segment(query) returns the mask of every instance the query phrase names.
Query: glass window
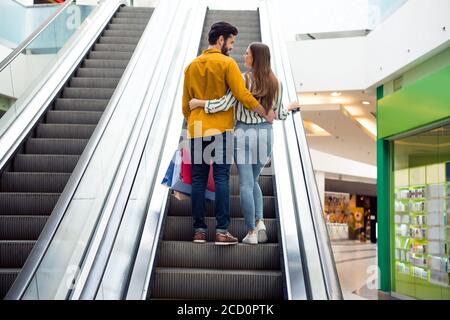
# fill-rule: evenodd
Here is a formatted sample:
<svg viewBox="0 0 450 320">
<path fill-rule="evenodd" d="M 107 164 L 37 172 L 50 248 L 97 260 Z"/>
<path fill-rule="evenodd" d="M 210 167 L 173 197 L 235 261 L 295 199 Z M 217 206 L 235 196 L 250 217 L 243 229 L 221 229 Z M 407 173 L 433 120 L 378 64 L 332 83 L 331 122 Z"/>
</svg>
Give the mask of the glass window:
<svg viewBox="0 0 450 320">
<path fill-rule="evenodd" d="M 450 214 L 450 124 L 442 127 L 394 141 L 393 146 L 393 178 L 392 239 L 392 255 L 394 259 L 393 272 L 393 291 L 400 294 L 420 299 L 450 299 L 449 262 L 449 231 L 448 227 Z"/>
</svg>

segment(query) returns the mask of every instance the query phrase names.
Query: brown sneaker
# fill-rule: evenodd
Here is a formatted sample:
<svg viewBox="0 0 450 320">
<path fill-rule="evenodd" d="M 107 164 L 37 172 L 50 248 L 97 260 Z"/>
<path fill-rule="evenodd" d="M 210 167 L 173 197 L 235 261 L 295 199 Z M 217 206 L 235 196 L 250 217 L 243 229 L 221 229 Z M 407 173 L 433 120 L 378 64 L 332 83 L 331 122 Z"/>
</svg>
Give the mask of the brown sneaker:
<svg viewBox="0 0 450 320">
<path fill-rule="evenodd" d="M 231 245 L 238 244 L 238 239 L 230 234 L 229 232 L 225 233 L 216 232 L 216 237 L 215 244 L 218 245 Z"/>
<path fill-rule="evenodd" d="M 193 242 L 196 243 L 206 243 L 206 233 L 202 231 L 198 231 L 194 233 Z"/>
</svg>

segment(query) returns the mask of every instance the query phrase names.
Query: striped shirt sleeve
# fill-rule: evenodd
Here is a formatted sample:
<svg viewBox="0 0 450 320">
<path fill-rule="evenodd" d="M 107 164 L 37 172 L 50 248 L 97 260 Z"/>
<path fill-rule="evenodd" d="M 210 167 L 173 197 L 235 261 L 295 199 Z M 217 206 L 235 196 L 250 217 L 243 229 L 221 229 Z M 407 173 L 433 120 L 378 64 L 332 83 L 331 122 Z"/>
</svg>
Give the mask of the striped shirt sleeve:
<svg viewBox="0 0 450 320">
<path fill-rule="evenodd" d="M 206 101 L 204 109 L 205 113 L 215 113 L 228 110 L 232 107 L 236 105 L 237 101 L 230 89 L 228 89 L 227 94 L 222 97 L 218 99 L 210 100 Z"/>
<path fill-rule="evenodd" d="M 277 119 L 280 120 L 284 120 L 288 117 L 289 113 L 289 112 L 284 106 L 282 102 L 283 91 L 283 87 L 281 82 L 279 82 L 279 86 L 277 95 L 276 102 L 274 106 L 274 111 Z"/>
</svg>

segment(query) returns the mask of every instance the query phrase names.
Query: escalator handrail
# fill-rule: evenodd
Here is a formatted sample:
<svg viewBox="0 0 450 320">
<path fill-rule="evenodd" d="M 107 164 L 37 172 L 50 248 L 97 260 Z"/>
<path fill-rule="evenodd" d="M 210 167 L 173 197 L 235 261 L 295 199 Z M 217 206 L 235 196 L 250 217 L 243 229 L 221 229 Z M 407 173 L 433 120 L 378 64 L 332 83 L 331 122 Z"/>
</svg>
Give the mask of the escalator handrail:
<svg viewBox="0 0 450 320">
<path fill-rule="evenodd" d="M 306 257 L 302 254 L 305 252 L 302 239 L 299 239 L 300 235 L 300 229 L 297 224 L 295 213 L 297 209 L 295 205 L 296 201 L 295 194 L 292 184 L 292 173 L 291 164 L 287 156 L 287 150 L 285 133 L 282 126 L 284 124 L 277 121 L 273 124 L 274 135 L 276 138 L 276 143 L 274 143 L 272 155 L 272 163 L 274 174 L 274 191 L 277 201 L 277 210 L 280 227 L 280 240 L 282 252 L 285 282 L 286 284 L 286 298 L 289 300 L 305 300 L 309 297 L 307 268 L 305 268 L 305 263 Z M 280 81 L 284 84 L 284 80 L 276 65 L 276 58 L 275 45 L 272 34 L 271 20 L 274 19 L 273 13 L 268 10 L 267 2 L 262 2 L 259 8 L 261 35 L 262 41 L 271 48 L 272 66 Z"/>
<path fill-rule="evenodd" d="M 17 300 L 21 299 L 33 278 L 55 234 L 73 195 L 95 149 L 114 111 L 116 101 L 113 96 L 103 114 L 94 131 L 65 187 L 35 245 L 29 255 L 21 271 L 6 296 L 4 300 Z M 112 0 L 107 3 L 106 1 L 100 4 L 91 14 L 91 19 L 79 29 L 72 37 L 83 36 L 83 41 L 78 41 L 74 42 L 74 47 L 82 46 L 82 49 L 78 50 L 68 47 L 67 56 L 74 53 L 78 55 L 76 61 L 65 69 L 64 79 L 60 83 L 65 83 L 80 62 L 91 47 L 93 43 L 99 36 L 116 11 L 119 6 L 126 4 L 126 0 Z M 45 106 L 52 101 L 60 88 L 52 91 L 51 95 L 41 109 L 45 109 Z M 66 61 L 67 57 L 65 54 L 60 60 Z M 31 122 L 28 127 L 31 128 L 35 125 Z M 37 121 L 39 117 L 34 117 L 33 122 Z M 77 54 L 79 50 L 83 53 Z M 117 87 L 119 90 L 121 83 Z"/>
<path fill-rule="evenodd" d="M 38 37 L 49 27 L 51 23 L 55 20 L 64 12 L 66 8 L 70 6 L 76 0 L 66 0 L 66 2 L 59 8 L 49 17 L 31 34 L 21 43 L 5 58 L 0 62 L 0 73 L 18 57 L 23 51 L 26 48 Z"/>
<path fill-rule="evenodd" d="M 300 164 L 305 184 L 303 188 L 305 188 L 309 205 L 310 215 L 315 236 L 318 256 L 320 260 L 320 264 L 326 295 L 328 299 L 342 299 L 342 294 L 332 250 L 331 244 L 326 227 L 323 215 L 323 211 L 315 178 L 314 171 L 302 121 L 301 113 L 297 112 L 292 115 L 283 125 L 288 153 L 289 165 Z M 265 0 L 266 10 L 271 13 L 270 25 L 271 41 L 271 46 L 273 50 L 274 61 L 278 75 L 287 89 L 285 92 L 286 96 L 285 102 L 297 100 L 297 96 L 291 68 L 286 49 L 281 37 L 280 28 L 277 18 L 277 8 L 271 0 Z M 302 239 L 299 213 L 300 203 L 299 195 L 295 191 L 293 195 L 296 201 L 297 211 L 297 221 L 299 233 L 299 239 Z M 288 133 L 295 133 L 295 144 L 287 143 L 287 139 L 293 139 Z M 310 297 L 314 297 L 311 286 L 314 284 L 307 284 Z M 298 171 L 291 168 L 292 177 L 298 176 Z M 307 281 L 311 280 L 308 276 L 308 270 L 305 270 L 305 276 Z M 302 254 L 303 260 L 309 260 L 305 253 Z M 294 190 L 296 190 L 295 184 L 299 182 L 292 181 Z M 307 261 L 303 261 L 304 265 L 307 265 Z"/>
<path fill-rule="evenodd" d="M 148 115 L 153 120 L 147 122 L 142 129 L 132 157 L 128 166 L 126 176 L 116 203 L 114 221 L 121 220 L 115 227 L 110 228 L 110 233 L 104 236 L 106 245 L 99 249 L 98 257 L 93 265 L 96 270 L 89 270 L 91 279 L 88 279 L 81 295 L 81 299 L 123 299 L 128 291 L 127 287 L 139 243 L 142 235 L 141 231 L 146 217 L 147 207 L 146 199 L 148 200 L 159 183 L 159 167 L 165 164 L 162 159 L 155 150 L 166 148 L 173 117 L 177 115 L 182 83 L 182 76 L 187 52 L 186 48 L 193 33 L 192 29 L 196 21 L 195 11 L 193 7 L 198 1 L 178 1 L 170 6 L 172 12 L 178 3 L 178 7 L 166 45 L 167 60 L 171 62 L 164 66 L 158 66 L 164 69 L 165 76 L 160 80 L 161 86 L 158 92 L 159 97 L 154 97 L 154 112 Z M 132 194 L 141 196 L 138 201 L 141 205 L 136 206 L 136 201 L 132 199 Z M 134 243 L 133 247 L 126 251 L 127 243 Z M 152 161 L 146 161 L 151 154 Z M 129 234 L 132 229 L 133 235 Z"/>
</svg>

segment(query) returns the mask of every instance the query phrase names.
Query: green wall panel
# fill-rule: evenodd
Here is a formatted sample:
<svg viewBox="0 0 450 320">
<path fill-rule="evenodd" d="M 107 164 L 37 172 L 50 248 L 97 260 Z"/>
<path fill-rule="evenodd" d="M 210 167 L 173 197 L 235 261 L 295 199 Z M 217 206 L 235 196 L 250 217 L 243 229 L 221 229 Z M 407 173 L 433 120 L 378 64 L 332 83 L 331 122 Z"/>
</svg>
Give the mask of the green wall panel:
<svg viewBox="0 0 450 320">
<path fill-rule="evenodd" d="M 441 70 L 398 91 L 390 95 L 379 100 L 377 112 L 378 122 L 378 138 L 384 138 L 409 131 L 440 120 L 450 117 L 450 66 Z"/>
<path fill-rule="evenodd" d="M 381 291 L 387 292 L 391 292 L 391 266 L 390 217 L 390 195 L 389 188 L 390 184 L 389 163 L 389 142 L 381 139 L 377 140 L 377 216 L 378 224 L 377 228 L 378 232 L 377 244 L 378 248 L 378 266 L 380 271 L 379 278 L 379 286 Z M 383 97 L 383 86 L 377 87 L 377 101 Z"/>
</svg>

